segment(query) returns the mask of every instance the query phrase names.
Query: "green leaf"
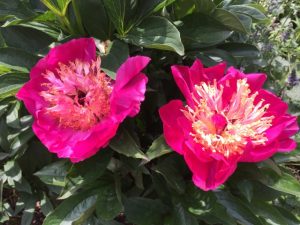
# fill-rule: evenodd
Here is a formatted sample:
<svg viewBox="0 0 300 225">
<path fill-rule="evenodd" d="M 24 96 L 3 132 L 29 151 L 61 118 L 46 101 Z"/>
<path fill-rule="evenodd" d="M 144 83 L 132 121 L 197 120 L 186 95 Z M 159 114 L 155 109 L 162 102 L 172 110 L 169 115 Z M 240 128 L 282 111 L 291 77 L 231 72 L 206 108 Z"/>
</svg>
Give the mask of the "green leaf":
<svg viewBox="0 0 300 225">
<path fill-rule="evenodd" d="M 192 215 L 183 208 L 181 204 L 178 203 L 174 208 L 171 219 L 170 220 L 167 224 L 165 223 L 164 225 L 198 225 L 198 222 L 195 216 Z"/>
<path fill-rule="evenodd" d="M 183 197 L 180 201 L 187 210 L 191 213 L 198 216 L 203 214 L 208 213 L 213 209 L 215 209 L 216 205 L 216 198 L 213 194 L 212 192 L 205 192 L 198 188 L 193 184 L 189 183 L 186 189 Z"/>
<path fill-rule="evenodd" d="M 197 13 L 198 12 L 201 12 L 205 14 L 210 14 L 216 7 L 215 3 L 211 0 L 194 0 L 196 8 Z"/>
<path fill-rule="evenodd" d="M 67 172 L 70 166 L 70 164 L 66 161 L 61 160 L 53 163 L 44 167 L 39 171 L 34 174 L 34 175 L 39 177 L 45 184 L 56 186 L 64 187 L 65 183 L 65 178 L 67 174 Z"/>
<path fill-rule="evenodd" d="M 113 23 L 119 35 L 124 36 L 132 24 L 129 21 L 130 16 L 132 12 L 133 7 L 133 4 L 137 4 L 136 3 L 129 0 L 102 0 L 106 10 L 111 22 Z"/>
<path fill-rule="evenodd" d="M 217 198 L 219 203 L 223 205 L 226 209 L 228 213 L 239 221 L 246 225 L 254 225 L 252 224 L 259 225 L 263 225 L 263 224 L 259 219 L 253 212 L 251 208 L 247 206 L 244 202 L 228 193 L 224 191 L 216 191 L 215 194 Z"/>
<path fill-rule="evenodd" d="M 152 144 L 148 150 L 146 154 L 149 161 L 150 161 L 161 156 L 169 153 L 173 151 L 171 149 L 166 143 L 163 135 L 161 135 L 161 136 L 154 140 Z"/>
<path fill-rule="evenodd" d="M 284 216 L 286 221 L 288 221 L 287 224 L 292 225 L 298 225 L 300 224 L 300 220 L 297 218 L 296 217 L 294 214 L 287 210 L 281 207 L 276 206 L 277 209 L 281 214 L 282 215 Z"/>
<path fill-rule="evenodd" d="M 113 181 L 108 184 L 101 186 L 99 186 L 97 193 L 98 193 L 97 197 L 96 206 L 96 212 L 99 218 L 106 220 L 111 220 L 116 217 L 120 213 L 123 208 L 123 206 L 117 193 L 117 186 L 116 186 L 114 181 Z"/>
<path fill-rule="evenodd" d="M 18 136 L 14 138 L 11 144 L 11 148 L 10 148 L 13 154 L 15 153 L 25 145 L 34 137 L 34 134 L 31 129 L 27 129 L 27 130 L 21 132 Z"/>
<path fill-rule="evenodd" d="M 175 190 L 179 193 L 184 193 L 185 189 L 185 183 L 179 167 L 178 168 L 178 163 L 175 157 L 168 157 L 153 168 L 153 170 L 162 175 L 168 183 L 169 187 Z"/>
<path fill-rule="evenodd" d="M 300 149 L 297 149 L 293 151 L 288 153 L 277 153 L 277 154 L 273 156 L 273 160 L 278 164 L 290 162 L 300 162 Z"/>
<path fill-rule="evenodd" d="M 173 5 L 173 12 L 172 12 L 175 16 L 176 19 L 180 19 L 188 15 L 193 13 L 195 10 L 195 5 L 194 1 L 178 0 L 176 0 L 174 4 Z"/>
<path fill-rule="evenodd" d="M 261 171 L 264 176 L 259 179 L 259 181 L 269 187 L 278 191 L 293 195 L 300 197 L 300 184 L 298 180 L 292 176 L 284 172 L 283 171 L 280 177 L 275 171 L 274 171 L 270 169 L 265 169 Z"/>
<path fill-rule="evenodd" d="M 14 185 L 14 182 L 21 182 L 22 176 L 22 172 L 19 166 L 16 161 L 12 160 L 6 162 L 3 167 L 4 169 L 5 174 L 7 178 L 9 185 Z"/>
<path fill-rule="evenodd" d="M 235 31 L 243 33 L 247 33 L 248 32 L 246 28 L 245 28 L 243 24 L 238 17 L 234 14 L 226 10 L 217 8 L 219 9 L 214 10 L 213 14 L 212 15 L 214 18 L 227 27 Z"/>
<path fill-rule="evenodd" d="M 14 96 L 17 91 L 18 91 L 20 87 L 22 87 L 24 83 L 28 81 L 28 74 L 26 73 L 7 73 L 0 76 L 0 99 L 2 99 L 10 96 Z"/>
<path fill-rule="evenodd" d="M 205 15 L 201 13 L 195 13 L 185 17 L 183 20 L 184 25 L 179 28 L 180 30 L 183 42 L 186 48 L 191 49 L 207 47 L 215 45 L 224 41 L 233 33 L 231 31 L 219 22 L 209 16 Z"/>
<path fill-rule="evenodd" d="M 101 57 L 101 66 L 104 71 L 113 79 L 117 78 L 116 77 L 116 73 L 119 68 L 126 60 L 129 56 L 129 51 L 128 44 L 118 40 L 115 40 L 110 44 L 109 49 L 107 54 Z"/>
<path fill-rule="evenodd" d="M 254 45 L 243 43 L 228 43 L 218 46 L 218 48 L 222 49 L 229 52 L 229 53 L 235 57 L 256 58 L 257 58 L 260 56 L 260 52 L 259 51 Z"/>
<path fill-rule="evenodd" d="M 22 18 L 26 18 L 34 16 L 36 14 L 31 10 L 29 9 L 28 4 L 27 2 L 16 0 L 1 0 L 0 3 L 0 21 L 8 17 L 17 16 L 15 17 Z"/>
<path fill-rule="evenodd" d="M 239 182 L 238 182 L 237 186 L 241 193 L 245 196 L 249 203 L 250 202 L 251 202 L 253 195 L 253 183 L 252 183 L 248 180 L 243 180 Z"/>
<path fill-rule="evenodd" d="M 21 107 L 21 102 L 17 101 L 13 104 L 12 104 L 8 112 L 7 113 L 6 120 L 6 124 L 10 127 L 17 129 L 19 129 L 21 128 L 19 116 L 19 111 Z"/>
<path fill-rule="evenodd" d="M 149 17 L 142 22 L 139 26 L 134 28 L 123 38 L 127 42 L 139 46 L 163 50 L 174 51 L 180 55 L 184 55 L 184 47 L 181 41 L 180 34 L 176 27 L 168 20 L 162 17 Z"/>
<path fill-rule="evenodd" d="M 3 64 L 8 67 L 14 69 L 26 72 L 32 68 L 36 63 L 39 59 L 39 57 L 26 52 L 22 50 L 8 47 L 9 48 L 0 48 L 0 65 Z"/>
<path fill-rule="evenodd" d="M 146 156 L 140 149 L 140 148 L 135 141 L 128 131 L 124 129 L 120 129 L 118 133 L 110 142 L 109 146 L 115 151 L 128 157 L 130 157 L 148 160 Z"/>
<path fill-rule="evenodd" d="M 163 214 L 166 212 L 166 207 L 158 200 L 146 199 L 148 198 L 134 197 L 136 198 L 131 198 L 125 199 L 125 214 L 128 221 L 135 224 L 136 225 L 154 225 L 161 224 Z"/>
<path fill-rule="evenodd" d="M 35 29 L 29 27 L 15 26 L 9 26 L 11 27 L 7 27 L 1 28 L 1 32 L 5 41 L 7 46 L 10 47 L 19 48 L 32 53 L 36 53 L 50 45 L 54 40 L 54 39 L 45 33 Z"/>
<path fill-rule="evenodd" d="M 289 224 L 288 222 L 280 212 L 273 206 L 265 202 L 256 200 L 256 201 L 251 202 L 251 205 L 254 212 L 265 219 L 268 222 L 272 224 L 279 224 L 277 225 L 285 224 Z"/>
<path fill-rule="evenodd" d="M 261 11 L 256 8 L 253 7 L 249 5 L 232 5 L 228 7 L 229 10 L 238 13 L 245 14 L 252 17 L 253 19 L 260 20 L 265 20 L 267 18 Z"/>
<path fill-rule="evenodd" d="M 90 158 L 85 160 L 85 161 L 75 164 L 74 167 L 76 170 L 76 172 L 82 176 L 86 182 L 89 181 L 89 182 L 93 181 L 103 175 L 110 160 L 112 155 L 112 152 L 108 149 L 104 149 L 100 151 L 97 154 Z"/>
<path fill-rule="evenodd" d="M 90 190 L 77 195 L 75 195 L 65 200 L 51 213 L 47 216 L 43 223 L 43 225 L 79 225 L 83 224 L 84 221 L 87 220 L 94 211 L 95 207 L 96 200 L 97 198 L 94 191 L 90 191 Z"/>
<path fill-rule="evenodd" d="M 103 4 L 102 0 L 87 0 L 83 1 L 81 0 L 76 0 L 76 4 L 78 7 L 82 20 L 84 28 L 85 28 L 89 35 L 97 38 L 104 41 L 108 39 L 110 39 L 111 35 L 111 25 L 106 11 Z"/>
</svg>

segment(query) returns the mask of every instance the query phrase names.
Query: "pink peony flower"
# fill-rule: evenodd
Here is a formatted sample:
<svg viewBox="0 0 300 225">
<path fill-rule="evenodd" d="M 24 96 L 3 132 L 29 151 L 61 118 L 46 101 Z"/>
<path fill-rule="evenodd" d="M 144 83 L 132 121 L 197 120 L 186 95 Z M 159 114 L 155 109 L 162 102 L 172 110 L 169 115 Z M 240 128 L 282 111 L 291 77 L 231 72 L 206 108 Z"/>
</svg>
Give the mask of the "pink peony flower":
<svg viewBox="0 0 300 225">
<path fill-rule="evenodd" d="M 147 57 L 138 56 L 130 58 L 118 69 L 115 82 L 109 78 L 100 68 L 100 58 L 96 56 L 96 48 L 93 38 L 82 38 L 73 40 L 52 49 L 49 54 L 39 61 L 32 69 L 30 73 L 30 80 L 21 88 L 17 94 L 17 98 L 24 101 L 25 106 L 34 117 L 33 131 L 50 152 L 56 153 L 61 158 L 69 158 L 73 162 L 79 162 L 95 154 L 101 147 L 105 147 L 109 141 L 115 134 L 120 123 L 128 116 L 133 117 L 140 111 L 140 104 L 144 99 L 144 94 L 146 89 L 147 77 L 141 72 L 151 60 Z"/>
<path fill-rule="evenodd" d="M 186 99 L 186 106 L 179 100 L 173 100 L 160 108 L 159 113 L 163 122 L 164 134 L 166 141 L 171 148 L 183 156 L 193 175 L 193 181 L 195 185 L 204 190 L 211 190 L 216 188 L 227 180 L 230 175 L 235 171 L 238 162 L 257 162 L 267 159 L 277 152 L 287 152 L 293 150 L 297 144 L 290 137 L 298 131 L 297 118 L 287 113 L 288 105 L 270 92 L 261 88 L 266 80 L 266 74 L 244 74 L 231 66 L 224 75 L 226 67 L 224 63 L 208 68 L 204 68 L 198 59 L 190 68 L 185 66 L 172 66 L 172 72 L 176 83 Z"/>
</svg>

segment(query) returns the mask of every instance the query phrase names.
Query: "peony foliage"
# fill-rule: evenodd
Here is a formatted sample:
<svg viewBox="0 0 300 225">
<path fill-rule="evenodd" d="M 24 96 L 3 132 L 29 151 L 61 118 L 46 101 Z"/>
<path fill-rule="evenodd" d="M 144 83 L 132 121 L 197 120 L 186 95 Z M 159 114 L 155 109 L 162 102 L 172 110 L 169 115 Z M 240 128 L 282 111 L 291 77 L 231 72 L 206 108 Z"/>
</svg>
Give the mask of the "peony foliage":
<svg viewBox="0 0 300 225">
<path fill-rule="evenodd" d="M 299 66 L 297 62 L 299 31 L 298 4 L 292 0 L 294 10 L 289 9 L 288 2 L 243 0 L 0 0 L 0 223 L 12 225 L 72 225 L 231 225 L 300 224 L 299 144 Z M 278 23 L 288 25 L 289 35 L 275 29 Z M 278 46 L 266 50 L 270 43 Z"/>
</svg>

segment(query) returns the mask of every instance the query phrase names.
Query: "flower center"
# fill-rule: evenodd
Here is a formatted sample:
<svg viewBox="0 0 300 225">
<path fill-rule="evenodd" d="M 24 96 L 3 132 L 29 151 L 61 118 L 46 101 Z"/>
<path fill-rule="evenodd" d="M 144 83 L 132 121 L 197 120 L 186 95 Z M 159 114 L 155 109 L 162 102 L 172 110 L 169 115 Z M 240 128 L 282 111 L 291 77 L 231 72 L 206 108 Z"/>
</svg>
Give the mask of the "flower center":
<svg viewBox="0 0 300 225">
<path fill-rule="evenodd" d="M 227 104 L 223 100 L 223 93 L 224 87 L 221 85 L 218 86 L 216 81 L 212 84 L 202 83 L 199 85 L 195 85 L 195 92 L 192 94 L 195 107 L 186 106 L 183 112 L 187 119 L 189 119 L 192 123 L 192 132 L 189 134 L 194 138 L 195 142 L 200 143 L 206 151 L 217 152 L 227 157 L 234 155 L 239 155 L 243 153 L 245 147 L 250 140 L 254 146 L 259 145 L 264 145 L 267 140 L 265 132 L 272 124 L 273 116 L 265 116 L 265 112 L 269 106 L 269 104 L 263 105 L 264 100 L 260 100 L 258 103 L 254 104 L 255 99 L 258 94 L 257 92 L 252 94 L 246 79 L 239 79 L 237 82 L 237 89 Z"/>
<path fill-rule="evenodd" d="M 56 73 L 47 70 L 43 75 L 49 82 L 41 84 L 48 89 L 39 93 L 49 105 L 44 109 L 46 113 L 55 119 L 61 127 L 70 128 L 78 130 L 87 130 L 109 114 L 110 110 L 110 95 L 112 91 L 111 79 L 107 77 L 105 73 L 100 70 L 100 57 L 98 59 L 90 63 L 77 60 L 73 61 L 68 64 L 59 64 Z"/>
</svg>

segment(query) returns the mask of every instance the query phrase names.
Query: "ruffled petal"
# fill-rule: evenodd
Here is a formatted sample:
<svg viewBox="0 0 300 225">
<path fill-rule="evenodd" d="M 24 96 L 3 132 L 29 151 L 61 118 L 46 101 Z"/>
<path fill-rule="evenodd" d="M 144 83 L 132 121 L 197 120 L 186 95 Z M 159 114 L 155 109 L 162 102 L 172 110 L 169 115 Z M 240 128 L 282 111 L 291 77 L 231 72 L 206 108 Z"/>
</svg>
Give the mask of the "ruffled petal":
<svg viewBox="0 0 300 225">
<path fill-rule="evenodd" d="M 193 105 L 193 102 L 191 94 L 193 90 L 193 87 L 191 79 L 189 67 L 185 66 L 180 66 L 176 65 L 178 66 L 172 66 L 171 68 L 174 79 L 178 87 L 184 96 L 188 104 L 189 105 Z"/>
<path fill-rule="evenodd" d="M 38 76 L 33 79 L 32 79 L 23 85 L 16 95 L 18 99 L 23 101 L 29 113 L 35 116 L 36 111 L 39 110 L 45 106 L 46 104 L 43 98 L 44 97 L 41 97 L 39 93 L 45 89 L 45 88 L 41 86 L 42 83 L 46 83 L 47 82 L 45 78 L 41 76 Z"/>
<path fill-rule="evenodd" d="M 141 100 L 143 102 L 146 89 L 147 78 L 141 71 L 146 67 L 150 60 L 150 58 L 142 56 L 135 56 L 137 57 L 132 57 L 126 60 L 118 70 L 115 83 L 113 87 L 113 91 L 111 95 L 111 114 L 115 116 L 120 122 L 128 115 L 132 117 L 136 115 L 140 109 Z"/>
<path fill-rule="evenodd" d="M 186 162 L 193 174 L 192 178 L 195 185 L 203 190 L 207 191 L 215 189 L 226 181 L 230 175 L 234 172 L 237 166 L 237 159 L 230 159 L 227 163 L 222 160 L 218 160 L 212 159 L 205 162 L 199 161 L 196 155 L 191 151 L 185 151 L 184 156 Z"/>
<path fill-rule="evenodd" d="M 51 152 L 57 154 L 59 158 L 70 158 L 72 162 L 78 162 L 86 159 L 97 153 L 99 149 L 106 146 L 111 138 L 115 135 L 119 124 L 111 118 L 105 119 L 95 126 L 90 129 L 85 131 L 75 130 L 68 128 L 63 128 L 58 126 L 57 122 L 52 120 L 41 112 L 40 111 L 37 118 L 34 122 L 33 126 L 33 130 L 36 135 L 47 148 Z"/>
<path fill-rule="evenodd" d="M 246 73 L 245 78 L 247 78 L 247 83 L 249 84 L 250 88 L 253 92 L 260 90 L 263 86 L 263 85 L 267 78 L 266 74 L 258 73 L 254 73 L 252 74 L 247 74 Z"/>
<path fill-rule="evenodd" d="M 215 79 L 218 81 L 219 80 L 224 76 L 226 68 L 227 67 L 225 62 L 222 62 L 214 66 L 207 68 L 204 69 L 204 73 L 209 80 L 212 81 Z"/>
<path fill-rule="evenodd" d="M 96 59 L 96 48 L 95 43 L 93 38 L 81 38 L 79 39 L 74 39 L 66 43 L 57 46 L 51 49 L 47 55 L 43 58 L 31 69 L 30 73 L 30 77 L 33 78 L 39 76 L 47 70 L 55 72 L 55 70 L 59 63 L 67 64 L 69 61 L 73 61 L 76 59 L 78 59 L 85 62 L 89 62 Z"/>
<path fill-rule="evenodd" d="M 244 153 L 239 161 L 242 162 L 259 162 L 265 160 L 269 158 L 277 152 L 279 146 L 278 142 L 272 142 L 272 143 L 268 145 L 262 146 L 253 147 L 251 150 L 252 151 L 247 151 Z"/>
<path fill-rule="evenodd" d="M 178 119 L 184 116 L 181 110 L 184 109 L 183 104 L 180 100 L 172 100 L 167 104 L 163 106 L 159 109 L 160 118 L 161 118 L 163 124 L 164 136 L 167 143 L 171 148 L 180 154 L 183 154 L 184 134 L 182 128 L 178 123 Z"/>
</svg>

